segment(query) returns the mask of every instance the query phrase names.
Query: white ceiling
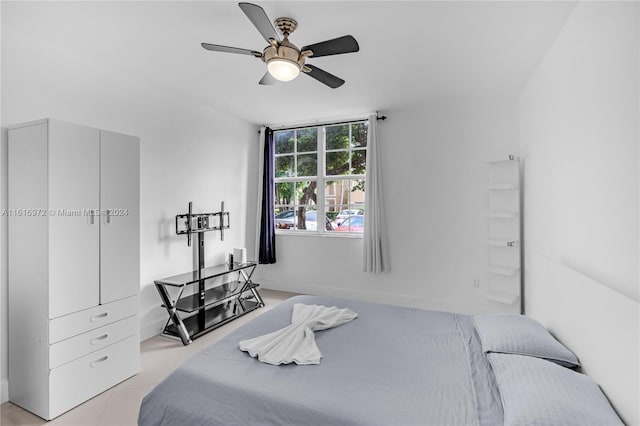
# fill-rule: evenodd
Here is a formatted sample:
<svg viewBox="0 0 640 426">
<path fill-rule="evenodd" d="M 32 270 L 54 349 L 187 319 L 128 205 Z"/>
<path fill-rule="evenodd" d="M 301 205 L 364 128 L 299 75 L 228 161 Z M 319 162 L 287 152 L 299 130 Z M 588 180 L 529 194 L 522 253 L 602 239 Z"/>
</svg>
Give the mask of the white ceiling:
<svg viewBox="0 0 640 426">
<path fill-rule="evenodd" d="M 199 44 L 206 42 L 262 51 L 266 43 L 235 2 L 220 1 L 176 2 L 153 2 L 88 2 L 2 3 L 3 27 L 65 50 L 125 74 L 154 84 L 193 101 L 224 110 L 255 123 L 288 123 L 315 118 L 337 117 L 379 110 L 396 109 L 444 98 L 516 95 L 557 36 L 574 6 L 572 2 L 416 2 L 382 1 L 328 2 L 305 1 L 259 2 L 271 19 L 286 15 L 297 20 L 300 28 L 290 37 L 293 43 L 302 46 L 348 34 L 354 35 L 360 45 L 359 53 L 313 59 L 309 62 L 346 80 L 346 85 L 333 90 L 306 76 L 277 86 L 259 86 L 257 82 L 265 72 L 265 65 L 253 57 L 206 51 Z M 69 73 L 83 73 L 74 67 Z"/>
</svg>

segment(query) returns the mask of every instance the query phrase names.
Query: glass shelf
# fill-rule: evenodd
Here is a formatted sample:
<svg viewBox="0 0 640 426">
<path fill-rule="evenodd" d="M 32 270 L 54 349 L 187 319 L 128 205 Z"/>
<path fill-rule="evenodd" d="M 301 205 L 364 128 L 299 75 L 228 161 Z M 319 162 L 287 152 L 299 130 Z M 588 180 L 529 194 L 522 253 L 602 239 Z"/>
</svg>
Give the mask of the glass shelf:
<svg viewBox="0 0 640 426">
<path fill-rule="evenodd" d="M 169 319 L 163 330 L 163 334 L 175 337 L 179 337 L 184 345 L 192 344 L 192 339 L 202 335 L 254 309 L 265 306 L 257 290 L 258 284 L 250 280 L 258 262 L 253 261 L 244 263 L 222 264 L 153 281 L 162 301 L 162 306 L 166 309 Z M 175 299 L 169 294 L 168 287 L 179 288 L 179 294 Z M 224 276 L 234 274 L 238 276 L 230 282 L 225 282 Z M 193 285 L 192 293 L 183 297 L 183 293 L 189 285 Z M 192 315 L 181 319 L 182 314 Z"/>
<path fill-rule="evenodd" d="M 225 275 L 234 272 L 239 271 L 253 267 L 258 263 L 254 261 L 250 261 L 245 263 L 233 263 L 232 266 L 226 263 L 205 268 L 200 271 L 196 270 L 189 272 L 153 281 L 157 284 L 161 284 L 178 287 L 182 287 L 191 284 L 196 283 L 201 280 L 205 280 Z"/>
<path fill-rule="evenodd" d="M 175 304 L 175 309 L 182 312 L 189 313 L 195 312 L 202 308 L 206 308 L 216 306 L 222 304 L 240 296 L 243 293 L 259 286 L 259 284 L 251 282 L 248 286 L 243 287 L 243 283 L 237 281 L 230 283 L 225 283 L 225 286 L 234 285 L 236 287 L 232 290 L 228 288 L 215 287 L 205 291 L 205 300 L 204 304 L 200 304 L 200 295 L 197 293 L 190 295 L 181 297 Z M 163 303 L 162 307 L 166 307 Z"/>
<path fill-rule="evenodd" d="M 262 305 L 256 301 L 246 300 L 242 302 L 244 308 L 237 302 L 231 302 L 214 306 L 207 309 L 204 313 L 204 324 L 200 323 L 198 314 L 182 319 L 182 322 L 190 338 L 194 339 L 239 317 L 260 307 Z M 181 337 L 175 324 L 169 324 L 164 331 L 164 334 L 175 337 Z"/>
</svg>

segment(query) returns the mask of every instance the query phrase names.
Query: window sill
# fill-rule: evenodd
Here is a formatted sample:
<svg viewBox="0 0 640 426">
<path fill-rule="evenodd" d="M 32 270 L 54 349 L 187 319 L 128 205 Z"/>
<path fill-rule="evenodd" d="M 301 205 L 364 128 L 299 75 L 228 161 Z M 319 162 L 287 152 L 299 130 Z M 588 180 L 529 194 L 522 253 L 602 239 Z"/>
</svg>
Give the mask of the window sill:
<svg viewBox="0 0 640 426">
<path fill-rule="evenodd" d="M 309 237 L 332 238 L 360 239 L 363 239 L 363 234 L 359 233 L 332 233 L 328 232 L 324 233 L 320 233 L 313 231 L 306 232 L 300 231 L 289 231 L 291 232 L 284 231 L 280 231 L 276 230 L 275 234 L 278 238 L 279 236 L 294 237 Z"/>
</svg>

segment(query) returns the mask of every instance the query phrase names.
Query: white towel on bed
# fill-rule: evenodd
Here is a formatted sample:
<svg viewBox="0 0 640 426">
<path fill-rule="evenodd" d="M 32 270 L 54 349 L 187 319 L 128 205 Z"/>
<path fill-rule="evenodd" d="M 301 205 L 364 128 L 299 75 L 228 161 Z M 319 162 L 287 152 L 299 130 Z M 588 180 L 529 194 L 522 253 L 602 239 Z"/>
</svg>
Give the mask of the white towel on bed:
<svg viewBox="0 0 640 426">
<path fill-rule="evenodd" d="M 314 331 L 323 330 L 335 327 L 355 319 L 358 314 L 348 309 L 340 309 L 336 307 L 328 307 L 320 305 L 308 305 L 297 303 L 293 305 L 292 324 L 277 331 L 250 339 L 239 342 L 239 348 L 262 362 L 275 365 L 286 364 L 294 362 L 300 365 L 319 364 L 322 354 L 316 345 Z"/>
</svg>

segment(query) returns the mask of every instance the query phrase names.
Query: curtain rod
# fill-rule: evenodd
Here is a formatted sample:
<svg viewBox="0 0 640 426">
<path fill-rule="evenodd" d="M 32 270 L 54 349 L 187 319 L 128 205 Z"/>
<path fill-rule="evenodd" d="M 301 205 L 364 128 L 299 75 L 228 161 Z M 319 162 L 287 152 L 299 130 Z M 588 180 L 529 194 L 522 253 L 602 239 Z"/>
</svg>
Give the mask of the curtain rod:
<svg viewBox="0 0 640 426">
<path fill-rule="evenodd" d="M 270 128 L 273 130 L 293 130 L 307 128 L 322 126 L 331 126 L 335 125 L 348 124 L 356 122 L 364 121 L 367 119 L 354 119 L 341 121 L 331 122 L 323 122 L 304 125 L 294 126 L 291 127 L 287 126 L 281 126 L 274 128 Z M 388 116 L 382 115 L 378 115 L 378 112 L 376 112 L 376 120 L 386 120 Z M 269 126 L 264 125 L 265 128 Z"/>
</svg>

